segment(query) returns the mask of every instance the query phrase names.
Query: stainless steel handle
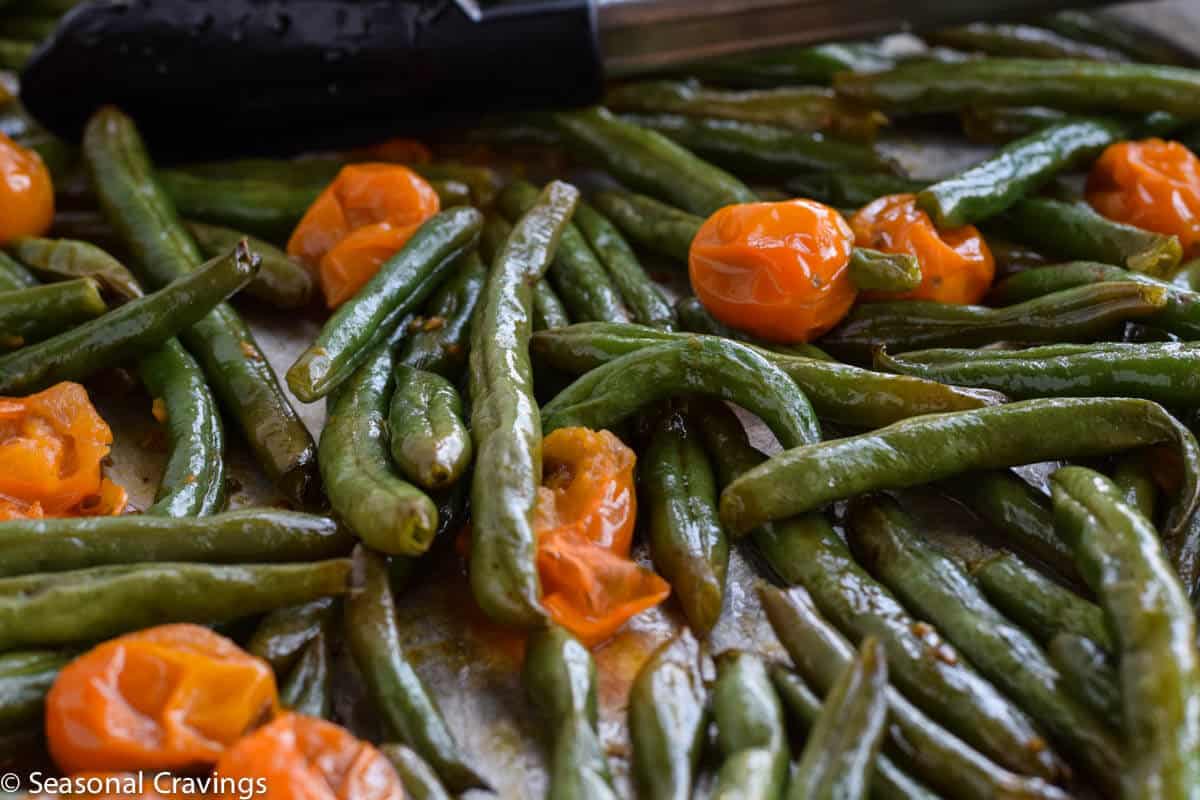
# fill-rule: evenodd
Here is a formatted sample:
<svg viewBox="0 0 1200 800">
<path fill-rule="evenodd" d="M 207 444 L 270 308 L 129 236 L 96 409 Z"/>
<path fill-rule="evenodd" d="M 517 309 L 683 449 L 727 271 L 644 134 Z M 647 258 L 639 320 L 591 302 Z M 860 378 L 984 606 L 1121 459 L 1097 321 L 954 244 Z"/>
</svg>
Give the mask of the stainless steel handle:
<svg viewBox="0 0 1200 800">
<path fill-rule="evenodd" d="M 993 18 L 1045 14 L 1062 8 L 1100 5 L 1112 0 L 596 0 L 602 53 L 608 75 L 629 74 L 705 58 L 759 48 L 861 37 L 907 29 Z"/>
</svg>

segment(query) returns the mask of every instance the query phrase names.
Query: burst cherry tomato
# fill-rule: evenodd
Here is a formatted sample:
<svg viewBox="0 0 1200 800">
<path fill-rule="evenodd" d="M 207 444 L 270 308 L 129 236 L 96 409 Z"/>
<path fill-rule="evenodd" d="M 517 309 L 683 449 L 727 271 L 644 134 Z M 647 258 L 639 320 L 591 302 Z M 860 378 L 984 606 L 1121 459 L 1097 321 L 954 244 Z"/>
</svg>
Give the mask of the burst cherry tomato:
<svg viewBox="0 0 1200 800">
<path fill-rule="evenodd" d="M 381 264 L 404 245 L 421 224 L 439 211 L 440 201 L 434 189 L 416 173 L 404 166 L 379 163 L 347 165 L 310 207 L 289 240 L 288 253 L 316 269 L 329 307 L 336 307 L 357 292 L 378 270 Z"/>
<path fill-rule="evenodd" d="M 1160 233 L 1178 236 L 1188 258 L 1200 254 L 1200 159 L 1181 143 L 1152 138 L 1147 140 L 1119 142 L 1107 148 L 1091 169 L 1087 183 L 1086 198 L 1097 212 L 1113 220 Z"/>
<path fill-rule="evenodd" d="M 214 771 L 224 781 L 235 786 L 240 782 L 255 781 L 266 791 L 254 795 L 260 800 L 404 800 L 403 787 L 393 767 L 381 753 L 369 744 L 358 739 L 339 726 L 320 719 L 287 713 L 241 740 L 223 754 Z M 220 796 L 229 800 L 242 800 L 237 793 L 228 793 Z"/>
<path fill-rule="evenodd" d="M 689 276 L 694 293 L 713 316 L 730 326 L 778 342 L 808 342 L 833 327 L 849 310 L 857 293 L 849 277 L 848 265 L 853 239 L 849 226 L 837 211 L 814 201 L 800 199 L 781 202 L 738 204 L 720 209 L 705 221 L 692 242 L 689 257 Z"/>
<path fill-rule="evenodd" d="M 239 738 L 274 714 L 277 704 L 276 684 L 269 664 L 244 652 L 233 642 L 202 626 L 179 624 L 146 629 L 103 643 L 75 660 L 61 671 L 47 696 L 45 721 L 49 751 L 63 773 L 97 770 L 147 770 L 190 769 L 210 766 Z"/>
<path fill-rule="evenodd" d="M 916 256 L 920 263 L 923 279 L 918 289 L 904 293 L 871 292 L 863 299 L 917 299 L 959 304 L 973 304 L 979 302 L 991 286 L 995 273 L 995 262 L 990 250 L 978 230 L 970 225 L 947 230 L 938 229 L 927 214 L 916 205 L 915 194 L 900 194 L 881 197 L 859 210 L 851 220 L 857 246 L 893 253 L 906 253 Z"/>
<path fill-rule="evenodd" d="M 670 588 L 658 575 L 637 565 L 629 557 L 636 514 L 636 493 L 634 487 L 635 454 L 610 432 L 568 427 L 553 432 L 543 442 L 543 485 L 539 490 L 534 526 L 538 536 L 538 565 L 543 591 L 543 604 L 552 618 L 590 647 L 608 638 L 631 617 L 665 600 Z"/>
<path fill-rule="evenodd" d="M 111 430 L 92 405 L 84 388 L 76 383 L 64 382 L 36 394 L 21 398 L 0 398 L 0 519 L 117 514 L 124 510 L 127 498 L 124 489 L 102 476 L 101 466 L 113 440 Z"/>
<path fill-rule="evenodd" d="M 50 174 L 37 152 L 23 147 L 4 134 L 0 134 L 0 245 L 6 245 L 16 239 L 25 236 L 42 236 L 50 227 L 54 214 L 54 190 Z"/>
</svg>

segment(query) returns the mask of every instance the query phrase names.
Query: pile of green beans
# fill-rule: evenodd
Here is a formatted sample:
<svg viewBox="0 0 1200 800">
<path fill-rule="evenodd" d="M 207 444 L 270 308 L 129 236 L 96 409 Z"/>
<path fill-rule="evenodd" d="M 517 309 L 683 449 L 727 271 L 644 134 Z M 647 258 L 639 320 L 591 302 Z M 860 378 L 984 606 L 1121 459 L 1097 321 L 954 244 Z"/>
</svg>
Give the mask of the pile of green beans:
<svg viewBox="0 0 1200 800">
<path fill-rule="evenodd" d="M 504 707 L 526 697 L 519 724 L 536 732 L 551 800 L 742 798 L 746 800 L 1026 800 L 1194 798 L 1200 785 L 1200 512 L 1200 263 L 1187 238 L 1107 219 L 1081 198 L 1084 174 L 1113 143 L 1153 136 L 1200 144 L 1200 74 L 1197 58 L 1099 12 L 1064 12 L 1021 23 L 967 23 L 926 33 L 723 57 L 607 87 L 602 106 L 491 117 L 480 130 L 441 137 L 409 166 L 437 191 L 441 205 L 347 302 L 318 318 L 318 273 L 284 248 L 299 221 L 346 165 L 381 158 L 379 149 L 155 165 L 132 119 L 111 106 L 94 112 L 78 149 L 43 130 L 6 91 L 0 99 L 0 132 L 42 155 L 53 175 L 60 212 L 49 231 L 3 242 L 0 272 L 0 448 L 9 443 L 5 401 L 73 380 L 102 395 L 139 381 L 131 413 L 153 413 L 166 458 L 141 514 L 0 520 L 0 745 L 41 746 L 47 692 L 78 652 L 110 637 L 166 623 L 211 625 L 274 670 L 280 707 L 365 731 L 417 800 L 511 787 L 511 774 L 481 775 L 475 732 L 459 731 L 422 660 L 440 655 L 400 622 L 420 582 L 462 576 L 460 636 L 473 646 L 490 624 L 513 636 Z M 845 216 L 892 194 L 907 194 L 937 230 L 977 226 L 998 276 L 978 305 L 906 299 L 943 279 L 945 267 L 881 237 L 848 247 L 849 312 L 811 342 L 758 337 L 689 289 L 692 244 L 715 211 L 736 204 L 804 198 L 828 204 Z M 603 526 L 546 513 L 561 482 L 596 478 L 543 460 L 543 437 L 572 427 L 609 431 L 635 453 L 633 558 L 670 584 L 669 598 L 600 651 L 544 595 L 595 564 L 547 565 L 542 526 L 560 522 L 573 537 Z M 0 66 L 20 64 L 73 0 L 0 3 Z M 982 152 L 966 168 L 912 167 L 911 151 L 944 138 L 949 123 Z M 245 508 L 226 447 L 242 438 L 276 494 Z M 317 332 L 282 365 L 268 361 L 242 311 L 272 337 L 308 324 Z M 604 581 L 588 581 L 585 601 L 605 613 Z M 627 743 L 612 712 L 627 681 Z M 130 445 L 119 428 L 110 458 L 120 464 Z M 356 681 L 364 704 L 338 695 Z M 749 304 L 780 286 L 748 288 Z"/>
</svg>

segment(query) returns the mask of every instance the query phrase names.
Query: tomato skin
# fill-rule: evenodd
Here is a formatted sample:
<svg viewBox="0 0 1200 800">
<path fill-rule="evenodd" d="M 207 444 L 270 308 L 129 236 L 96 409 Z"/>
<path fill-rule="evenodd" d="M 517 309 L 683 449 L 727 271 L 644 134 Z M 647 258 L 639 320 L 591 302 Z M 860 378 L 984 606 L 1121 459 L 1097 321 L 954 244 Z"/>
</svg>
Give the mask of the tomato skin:
<svg viewBox="0 0 1200 800">
<path fill-rule="evenodd" d="M 689 276 L 693 292 L 713 316 L 726 324 L 768 340 L 786 343 L 811 341 L 834 326 L 849 311 L 858 292 L 849 278 L 848 262 L 854 238 L 848 225 L 836 210 L 814 201 L 799 199 L 780 202 L 739 204 L 721 208 L 706 220 L 694 239 L 689 254 Z"/>
<path fill-rule="evenodd" d="M 278 703 L 274 676 L 269 664 L 244 652 L 233 642 L 199 625 L 177 624 L 146 629 L 104 642 L 71 662 L 60 673 L 47 696 L 45 720 L 48 749 L 62 772 L 192 769 L 210 766 L 240 737 L 274 713 Z"/>
<path fill-rule="evenodd" d="M 38 153 L 18 144 L 5 134 L 0 133 L 0 246 L 6 245 L 18 238 L 42 236 L 49 230 L 53 220 L 55 208 L 53 183 L 49 172 Z"/>
<path fill-rule="evenodd" d="M 347 165 L 312 204 L 289 239 L 287 252 L 316 271 L 330 309 L 336 307 L 353 295 L 376 273 L 383 262 L 404 246 L 421 224 L 440 210 L 440 199 L 431 185 L 406 166 L 384 163 L 365 163 Z"/>
<path fill-rule="evenodd" d="M 1200 254 L 1200 159 L 1181 143 L 1152 138 L 1140 141 L 1124 141 L 1112 145 L 1103 152 L 1089 173 L 1085 195 L 1088 202 L 1098 213 L 1110 219 L 1159 233 L 1178 236 L 1187 259 Z"/>
<path fill-rule="evenodd" d="M 900 194 L 881 197 L 859 210 L 851 219 L 856 245 L 891 253 L 906 253 L 918 257 L 922 271 L 922 284 L 916 289 L 905 293 L 869 292 L 863 294 L 863 300 L 927 300 L 957 304 L 976 304 L 986 295 L 995 277 L 995 259 L 978 229 L 971 225 L 945 230 L 938 229 L 928 215 L 917 206 L 915 194 Z"/>
<path fill-rule="evenodd" d="M 10 519 L 112 514 L 124 511 L 127 499 L 124 489 L 102 476 L 102 463 L 109 453 L 113 438 L 111 430 L 93 406 L 84 387 L 74 382 L 63 382 L 35 394 L 20 398 L 0 397 L 0 520 Z"/>
<path fill-rule="evenodd" d="M 610 638 L 629 618 L 663 601 L 671 589 L 660 577 L 629 559 L 637 508 L 634 480 L 635 454 L 612 433 L 578 427 L 555 430 L 543 442 L 543 485 L 539 489 L 534 525 L 538 538 L 538 567 L 543 589 L 543 605 L 554 620 L 568 629 L 588 647 Z"/>
<path fill-rule="evenodd" d="M 292 713 L 286 713 L 242 739 L 226 751 L 216 765 L 215 772 L 227 784 L 236 786 L 252 779 L 264 790 L 253 795 L 260 800 L 404 800 L 403 786 L 393 767 L 379 751 L 333 723 Z M 231 792 L 217 796 L 223 800 L 241 800 L 243 795 Z"/>
</svg>

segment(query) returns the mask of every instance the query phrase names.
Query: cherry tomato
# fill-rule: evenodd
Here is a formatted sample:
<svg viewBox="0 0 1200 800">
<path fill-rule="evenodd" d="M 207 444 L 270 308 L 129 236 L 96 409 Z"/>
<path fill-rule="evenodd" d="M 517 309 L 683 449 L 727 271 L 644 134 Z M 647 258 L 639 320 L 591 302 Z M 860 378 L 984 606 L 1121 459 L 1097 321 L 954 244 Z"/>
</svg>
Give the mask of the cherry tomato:
<svg viewBox="0 0 1200 800">
<path fill-rule="evenodd" d="M 109 452 L 113 437 L 110 429 L 92 405 L 84 387 L 76 383 L 65 382 L 24 398 L 0 398 L 0 519 L 112 514 L 124 511 L 127 498 L 122 488 L 102 476 L 101 463 Z"/>
<path fill-rule="evenodd" d="M 543 591 L 543 604 L 552 618 L 590 647 L 607 639 L 631 617 L 665 600 L 670 587 L 657 575 L 633 562 L 629 557 L 636 514 L 636 492 L 634 486 L 635 454 L 609 431 L 594 431 L 584 428 L 566 428 L 553 431 L 543 442 L 543 484 L 539 491 L 534 527 L 538 535 L 538 565 Z"/>
<path fill-rule="evenodd" d="M 146 770 L 191 769 L 212 765 L 239 738 L 272 715 L 277 707 L 276 684 L 269 664 L 242 651 L 235 643 L 199 625 L 177 624 L 146 629 L 105 642 L 74 660 L 60 672 L 47 697 L 45 718 L 48 747 L 55 762 L 64 773 L 98 770 Z"/>
<path fill-rule="evenodd" d="M 928 215 L 916 205 L 915 194 L 897 194 L 879 198 L 858 211 L 851 219 L 856 245 L 885 252 L 912 254 L 919 260 L 923 276 L 922 283 L 917 289 L 903 293 L 871 292 L 864 295 L 865 300 L 896 300 L 903 299 L 926 300 L 958 304 L 973 304 L 979 302 L 989 289 L 995 276 L 995 262 L 990 250 L 978 230 L 971 224 L 948 230 L 939 230 Z"/>
<path fill-rule="evenodd" d="M 1109 146 L 1095 163 L 1088 177 L 1086 199 L 1097 212 L 1110 219 L 1155 232 L 1178 237 L 1188 258 L 1200 254 L 1200 159 L 1181 143 L 1153 138 L 1141 141 L 1125 141 Z"/>
<path fill-rule="evenodd" d="M 421 224 L 440 210 L 440 202 L 435 190 L 416 173 L 404 166 L 380 163 L 346 165 L 310 207 L 289 240 L 288 252 L 317 271 L 329 307 L 335 307 L 358 291 L 378 270 L 381 263 L 401 248 Z"/>
<path fill-rule="evenodd" d="M 248 735 L 223 754 L 214 771 L 226 782 L 257 780 L 264 791 L 254 794 L 258 800 L 404 800 L 403 787 L 393 767 L 379 751 L 333 723 L 287 712 L 269 724 Z M 227 793 L 221 796 L 233 800 L 242 800 L 238 793 Z"/>
<path fill-rule="evenodd" d="M 0 245 L 6 245 L 21 237 L 43 235 L 50 228 L 54 214 L 54 190 L 51 175 L 37 152 L 23 147 L 4 134 L 0 133 L 0 233 Z"/>
<path fill-rule="evenodd" d="M 739 204 L 722 208 L 707 219 L 692 242 L 689 257 L 689 275 L 693 292 L 714 317 L 728 325 L 766 339 L 782 342 L 808 342 L 831 328 L 849 311 L 857 292 L 849 277 L 848 263 L 853 241 L 849 226 L 836 210 L 811 200 L 798 199 L 780 202 Z"/>
</svg>

